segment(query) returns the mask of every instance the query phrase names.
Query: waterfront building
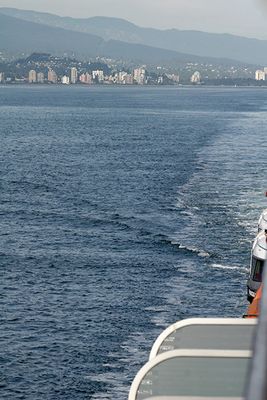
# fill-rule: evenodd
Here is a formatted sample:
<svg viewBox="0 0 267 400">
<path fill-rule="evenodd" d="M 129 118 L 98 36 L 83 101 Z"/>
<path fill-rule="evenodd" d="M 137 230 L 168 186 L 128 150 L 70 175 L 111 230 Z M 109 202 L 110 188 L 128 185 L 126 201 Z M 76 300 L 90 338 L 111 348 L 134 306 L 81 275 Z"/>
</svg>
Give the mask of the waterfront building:
<svg viewBox="0 0 267 400">
<path fill-rule="evenodd" d="M 133 76 L 130 74 L 126 74 L 124 77 L 124 84 L 128 85 L 132 85 L 133 83 Z"/>
<path fill-rule="evenodd" d="M 44 83 L 44 74 L 42 72 L 38 72 L 40 73 L 37 73 L 37 82 L 40 83 Z"/>
<path fill-rule="evenodd" d="M 119 77 L 118 73 L 113 74 L 115 75 L 110 75 L 109 78 L 109 82 L 115 84 L 117 84 L 119 81 Z"/>
<path fill-rule="evenodd" d="M 144 67 L 142 67 L 134 69 L 133 74 L 133 79 L 137 84 L 144 85 L 146 82 L 146 71 Z"/>
<path fill-rule="evenodd" d="M 79 80 L 81 83 L 85 83 L 85 78 L 86 80 L 85 75 L 85 73 L 84 73 L 79 76 Z"/>
<path fill-rule="evenodd" d="M 4 73 L 2 72 L 0 72 L 0 83 L 3 83 L 5 80 Z"/>
<path fill-rule="evenodd" d="M 86 73 L 85 76 L 85 83 L 90 84 L 94 83 L 92 81 L 92 75 L 88 73 Z"/>
<path fill-rule="evenodd" d="M 88 73 L 84 73 L 80 75 L 79 80 L 81 83 L 86 84 L 92 84 L 92 78 L 91 74 L 90 74 L 87 72 Z"/>
<path fill-rule="evenodd" d="M 256 70 L 255 75 L 255 80 L 259 81 L 263 80 L 261 81 L 264 81 L 266 76 L 265 67 L 263 71 L 261 70 Z"/>
<path fill-rule="evenodd" d="M 128 84 L 126 85 L 133 84 L 133 76 L 124 71 L 120 71 L 119 73 L 115 75 L 116 79 L 116 83 L 114 80 L 114 83 L 123 84 L 123 85 Z"/>
<path fill-rule="evenodd" d="M 48 72 L 48 81 L 52 83 L 57 83 L 57 75 L 55 71 L 51 69 L 49 69 Z"/>
<path fill-rule="evenodd" d="M 31 83 L 35 83 L 37 80 L 37 75 L 35 70 L 30 70 L 28 76 L 28 82 Z"/>
<path fill-rule="evenodd" d="M 61 79 L 61 83 L 67 85 L 71 84 L 70 83 L 70 80 L 69 76 L 64 75 Z"/>
<path fill-rule="evenodd" d="M 94 70 L 96 71 L 92 71 L 92 77 L 95 82 L 95 80 L 98 81 L 98 83 L 103 83 L 104 81 L 104 72 L 101 70 Z"/>
<path fill-rule="evenodd" d="M 191 77 L 190 79 L 191 83 L 198 84 L 201 82 L 201 76 L 199 72 L 197 71 L 195 71 Z"/>
<path fill-rule="evenodd" d="M 76 67 L 72 67 L 71 69 L 70 76 L 70 80 L 71 84 L 76 84 L 78 79 L 78 72 Z"/>
<path fill-rule="evenodd" d="M 123 84 L 125 84 L 125 77 L 127 76 L 127 72 L 123 71 L 120 71 L 118 75 L 118 83 Z"/>
<path fill-rule="evenodd" d="M 179 83 L 180 77 L 179 79 L 179 75 L 173 74 L 166 74 L 167 78 L 171 80 L 176 83 Z"/>
</svg>

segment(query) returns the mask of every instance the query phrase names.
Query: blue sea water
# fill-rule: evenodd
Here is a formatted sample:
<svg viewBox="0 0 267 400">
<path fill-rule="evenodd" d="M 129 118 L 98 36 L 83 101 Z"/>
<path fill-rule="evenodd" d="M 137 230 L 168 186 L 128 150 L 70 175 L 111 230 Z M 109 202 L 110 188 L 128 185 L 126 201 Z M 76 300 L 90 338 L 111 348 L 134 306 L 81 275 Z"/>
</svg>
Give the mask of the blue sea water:
<svg viewBox="0 0 267 400">
<path fill-rule="evenodd" d="M 195 316 L 241 316 L 246 308 L 246 288 L 251 242 L 256 232 L 257 218 L 267 203 L 263 195 L 266 189 L 267 91 L 263 89 L 213 88 L 145 88 L 26 86 L 0 86 L 0 196 L 1 346 L 0 399 L 54 400 L 59 399 L 73 400 L 88 399 L 125 400 L 130 383 L 147 358 L 153 342 L 165 327 L 179 319 Z"/>
</svg>

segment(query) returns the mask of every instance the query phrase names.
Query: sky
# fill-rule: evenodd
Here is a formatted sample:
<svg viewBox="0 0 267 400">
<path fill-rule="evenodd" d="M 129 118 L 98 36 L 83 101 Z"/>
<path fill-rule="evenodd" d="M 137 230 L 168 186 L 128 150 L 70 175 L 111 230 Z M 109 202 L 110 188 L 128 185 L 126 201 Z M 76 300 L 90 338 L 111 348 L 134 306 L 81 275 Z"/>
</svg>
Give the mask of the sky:
<svg viewBox="0 0 267 400">
<path fill-rule="evenodd" d="M 104 16 L 117 17 L 126 19 L 138 25 L 148 27 L 153 27 L 163 29 L 169 28 L 186 29 L 192 29 L 210 32 L 231 33 L 243 36 L 253 37 L 267 39 L 267 0 L 77 0 L 73 1 L 59 0 L 0 0 L 0 7 L 10 7 L 54 13 L 63 16 L 81 17 Z"/>
</svg>

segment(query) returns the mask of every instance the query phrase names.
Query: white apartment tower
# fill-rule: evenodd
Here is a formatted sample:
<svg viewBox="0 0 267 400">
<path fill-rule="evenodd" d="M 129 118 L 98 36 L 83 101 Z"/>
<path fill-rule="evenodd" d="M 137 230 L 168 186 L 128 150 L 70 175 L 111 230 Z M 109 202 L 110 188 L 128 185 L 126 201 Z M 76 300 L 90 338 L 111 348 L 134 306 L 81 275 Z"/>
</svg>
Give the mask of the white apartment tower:
<svg viewBox="0 0 267 400">
<path fill-rule="evenodd" d="M 263 82 L 265 79 L 265 72 L 261 70 L 256 70 L 255 75 L 255 80 L 260 81 L 262 80 Z"/>
<path fill-rule="evenodd" d="M 70 76 L 70 80 L 71 84 L 76 84 L 78 79 L 78 72 L 76 67 L 72 67 L 71 69 Z"/>
<path fill-rule="evenodd" d="M 135 69 L 134 69 L 133 73 L 133 77 L 134 81 L 138 84 L 143 85 L 146 83 L 146 71 L 144 67 L 139 68 Z"/>
<path fill-rule="evenodd" d="M 191 77 L 190 79 L 191 83 L 198 84 L 201 82 L 201 76 L 199 72 L 197 71 L 195 71 Z"/>
<path fill-rule="evenodd" d="M 61 83 L 67 85 L 69 85 L 70 81 L 70 80 L 69 76 L 64 75 L 61 79 Z"/>
</svg>

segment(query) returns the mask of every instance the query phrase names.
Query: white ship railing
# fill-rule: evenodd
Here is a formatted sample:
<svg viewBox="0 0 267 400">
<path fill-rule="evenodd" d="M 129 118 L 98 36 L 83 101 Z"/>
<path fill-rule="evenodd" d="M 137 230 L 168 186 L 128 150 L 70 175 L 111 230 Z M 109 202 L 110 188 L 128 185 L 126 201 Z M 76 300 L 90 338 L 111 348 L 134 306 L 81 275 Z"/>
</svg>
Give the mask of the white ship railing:
<svg viewBox="0 0 267 400">
<path fill-rule="evenodd" d="M 247 350 L 252 348 L 252 343 L 256 325 L 258 320 L 256 319 L 226 318 L 192 318 L 179 321 L 170 326 L 161 333 L 154 343 L 151 350 L 149 359 L 151 360 L 161 353 L 168 351 L 180 349 L 205 349 L 228 350 Z"/>
<path fill-rule="evenodd" d="M 247 389 L 246 400 L 267 400 L 267 270 L 266 272 L 267 265 L 265 261 L 264 270 L 263 286 L 262 297 L 260 307 L 260 314 L 254 340 L 253 353 L 253 357 L 251 363 L 250 373 L 248 379 L 248 384 Z"/>
</svg>

